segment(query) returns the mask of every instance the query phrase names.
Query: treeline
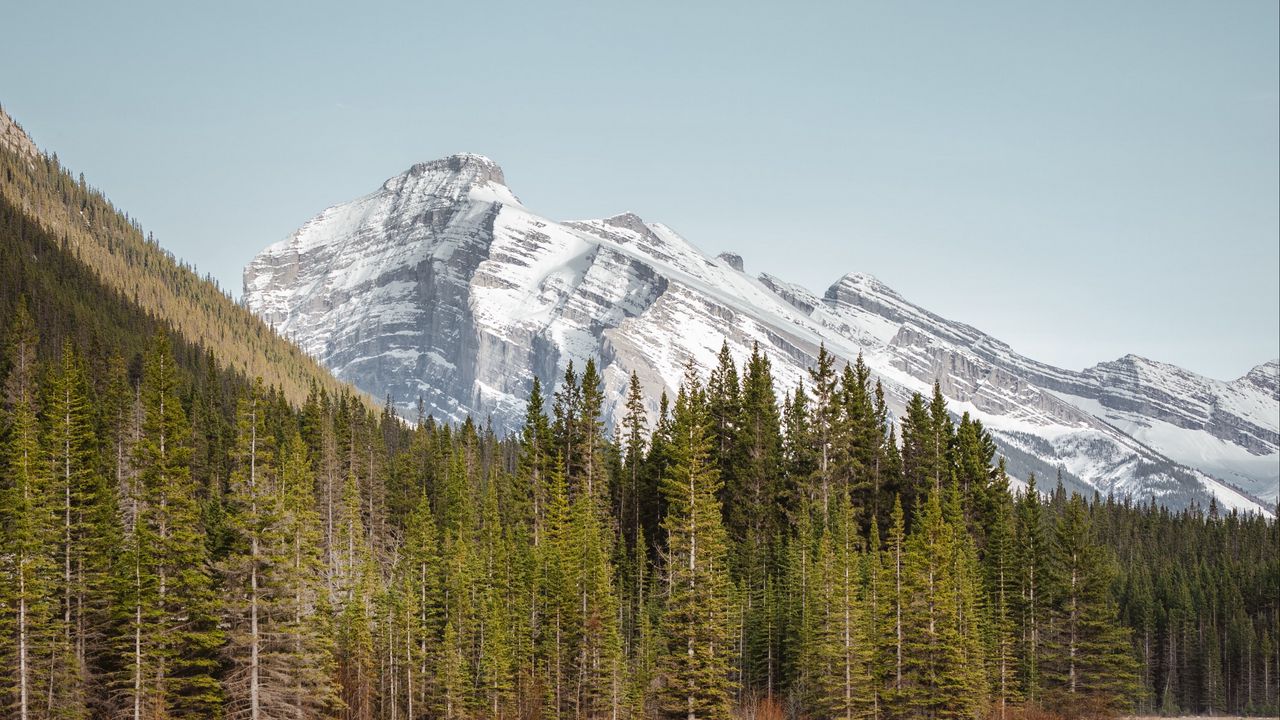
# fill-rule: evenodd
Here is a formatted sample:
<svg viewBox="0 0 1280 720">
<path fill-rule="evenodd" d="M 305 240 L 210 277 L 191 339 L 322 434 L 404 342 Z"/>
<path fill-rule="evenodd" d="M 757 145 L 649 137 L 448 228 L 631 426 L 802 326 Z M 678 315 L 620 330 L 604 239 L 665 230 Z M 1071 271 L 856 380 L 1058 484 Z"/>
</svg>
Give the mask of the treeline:
<svg viewBox="0 0 1280 720">
<path fill-rule="evenodd" d="M 1210 715 L 1248 713 L 1278 716 L 1276 668 L 1280 666 L 1280 539 L 1275 522 L 1255 516 L 1222 515 L 1213 505 L 1205 513 L 1173 513 L 1158 507 L 1132 507 L 1109 502 L 1094 507 L 1095 526 L 1100 540 L 1118 551 L 1121 573 L 1116 588 L 1124 621 L 1131 628 L 1137 657 L 1141 660 L 1141 707 L 1167 714 L 1194 712 Z"/>
<path fill-rule="evenodd" d="M 626 418 L 613 438 L 604 432 L 601 383 L 593 364 L 567 374 L 549 398 L 535 382 L 522 435 L 502 440 L 468 422 L 462 428 L 374 413 L 354 397 L 315 389 L 299 408 L 273 388 L 245 382 L 210 359 L 199 373 L 180 367 L 162 330 L 136 358 L 65 341 L 50 349 L 22 302 L 5 324 L 0 497 L 0 652 L 5 716 L 22 718 L 568 718 L 787 716 L 817 718 L 1007 717 L 1031 708 L 1073 716 L 1155 707 L 1172 711 L 1274 711 L 1276 705 L 1277 533 L 1268 519 L 1181 513 L 1039 492 L 1012 495 L 988 434 L 967 416 L 954 423 L 940 395 L 913 399 L 900 423 L 892 423 L 879 387 L 860 362 L 839 371 L 824 352 L 807 385 L 777 399 L 767 358 L 755 354 L 740 373 L 727 354 L 704 381 L 691 367 L 678 394 L 649 428 L 638 383 L 633 380 Z"/>
</svg>

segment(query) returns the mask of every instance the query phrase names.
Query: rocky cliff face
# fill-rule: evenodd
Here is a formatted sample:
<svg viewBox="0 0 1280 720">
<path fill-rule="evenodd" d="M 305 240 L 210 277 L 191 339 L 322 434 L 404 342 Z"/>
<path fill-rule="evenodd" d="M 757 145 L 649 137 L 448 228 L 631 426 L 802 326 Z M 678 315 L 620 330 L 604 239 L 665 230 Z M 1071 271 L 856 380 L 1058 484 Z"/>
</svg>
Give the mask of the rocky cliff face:
<svg viewBox="0 0 1280 720">
<path fill-rule="evenodd" d="M 740 363 L 757 343 L 770 356 L 780 390 L 802 381 L 821 344 L 849 361 L 860 352 L 885 385 L 893 408 L 900 410 L 913 392 L 928 392 L 936 379 L 957 412 L 969 411 L 991 429 L 1017 474 L 1061 475 L 1077 488 L 1157 498 L 1173 506 L 1214 496 L 1226 506 L 1250 508 L 1276 497 L 1278 393 L 1274 361 L 1229 384 L 1132 357 L 1079 372 L 1062 370 L 1022 357 L 994 338 L 915 306 L 868 274 L 846 275 L 820 296 L 773 276 L 749 277 L 735 253 L 707 256 L 670 228 L 627 213 L 600 220 L 561 223 L 532 213 L 507 188 L 499 166 L 480 156 L 460 155 L 415 166 L 368 196 L 328 209 L 286 239 L 262 251 L 245 270 L 244 301 L 342 377 L 375 396 L 388 396 L 409 415 L 419 398 L 440 419 L 489 418 L 499 431 L 516 429 L 533 376 L 553 387 L 568 363 L 598 359 L 614 422 L 629 373 L 636 371 L 650 396 L 674 389 L 688 359 L 709 369 L 723 340 Z"/>
<path fill-rule="evenodd" d="M 0 147 L 3 147 L 21 157 L 25 158 L 30 162 L 34 162 L 40 155 L 38 148 L 22 127 L 2 109 L 0 109 Z"/>
</svg>

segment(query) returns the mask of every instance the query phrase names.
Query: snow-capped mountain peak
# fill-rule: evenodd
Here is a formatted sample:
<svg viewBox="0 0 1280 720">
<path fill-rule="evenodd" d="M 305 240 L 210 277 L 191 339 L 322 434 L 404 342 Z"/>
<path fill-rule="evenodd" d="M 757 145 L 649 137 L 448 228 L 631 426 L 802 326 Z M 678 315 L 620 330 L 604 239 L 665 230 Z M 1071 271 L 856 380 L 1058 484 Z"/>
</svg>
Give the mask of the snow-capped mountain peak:
<svg viewBox="0 0 1280 720">
<path fill-rule="evenodd" d="M 408 171 L 390 179 L 383 185 L 383 189 L 394 192 L 430 196 L 442 199 L 461 199 L 464 195 L 476 201 L 521 204 L 507 186 L 502 168 L 487 156 L 467 153 L 460 153 L 436 160 L 414 164 Z"/>
<path fill-rule="evenodd" d="M 1235 382 L 1213 381 L 1162 363 L 1128 357 L 1075 373 L 1023 357 L 995 338 L 917 306 L 871 275 L 850 272 L 820 295 L 771 275 L 747 276 L 738 254 L 707 255 L 670 227 L 627 212 L 600 219 L 559 223 L 521 205 L 497 164 L 484 156 L 461 154 L 413 166 L 369 195 L 325 210 L 288 238 L 262 251 L 245 269 L 245 303 L 346 380 L 411 412 L 419 397 L 436 417 L 457 422 L 469 414 L 489 418 L 500 431 L 517 428 L 534 375 L 553 388 L 567 366 L 595 358 L 601 368 L 611 422 L 617 418 L 629 375 L 635 370 L 650 397 L 675 388 L 689 359 L 709 370 L 722 343 L 741 364 L 756 343 L 770 356 L 779 391 L 805 380 L 820 344 L 849 362 L 860 353 L 884 385 L 892 409 L 899 413 L 913 392 L 928 393 L 937 380 L 956 412 L 968 412 L 990 428 L 1015 474 L 1058 475 L 1079 489 L 1159 498 L 1173 506 L 1214 497 L 1224 506 L 1259 510 L 1275 499 L 1280 451 L 1276 362 L 1266 363 Z"/>
</svg>

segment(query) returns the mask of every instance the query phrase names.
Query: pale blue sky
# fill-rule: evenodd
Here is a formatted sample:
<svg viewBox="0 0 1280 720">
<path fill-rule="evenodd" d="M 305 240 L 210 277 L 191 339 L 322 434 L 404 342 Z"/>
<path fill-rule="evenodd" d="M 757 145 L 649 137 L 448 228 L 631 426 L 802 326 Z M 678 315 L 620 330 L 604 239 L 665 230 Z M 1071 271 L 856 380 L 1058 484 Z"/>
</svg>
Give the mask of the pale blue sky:
<svg viewBox="0 0 1280 720">
<path fill-rule="evenodd" d="M 0 103 L 47 146 L 156 234 L 163 244 L 239 293 L 241 267 L 254 254 L 328 205 L 366 193 L 415 162 L 461 151 L 484 153 L 502 164 L 513 191 L 538 212 L 562 219 L 606 216 L 624 210 L 673 226 L 706 251 L 740 251 L 750 272 L 769 271 L 821 291 L 847 271 L 869 271 L 925 307 L 984 329 L 1037 359 L 1076 369 L 1132 352 L 1229 379 L 1280 353 L 1280 56 L 1276 0 L 1117 2 L 546 3 L 418 2 L 401 5 L 245 3 L 44 3 L 3 0 Z"/>
</svg>

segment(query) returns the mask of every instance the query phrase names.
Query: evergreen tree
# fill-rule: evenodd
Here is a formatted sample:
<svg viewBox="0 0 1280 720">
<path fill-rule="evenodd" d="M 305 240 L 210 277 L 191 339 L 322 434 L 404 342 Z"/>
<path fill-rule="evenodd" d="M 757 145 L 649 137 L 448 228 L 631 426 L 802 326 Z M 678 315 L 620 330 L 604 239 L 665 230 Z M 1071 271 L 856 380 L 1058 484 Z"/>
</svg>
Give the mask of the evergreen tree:
<svg viewBox="0 0 1280 720">
<path fill-rule="evenodd" d="M 871 372 L 860 352 L 853 365 L 846 367 L 842 377 L 841 391 L 843 396 L 844 414 L 847 419 L 849 450 L 850 495 L 854 501 L 854 507 L 862 510 L 868 516 L 877 516 L 885 509 L 881 508 L 881 484 L 880 465 L 885 439 L 884 421 L 878 414 L 871 384 Z"/>
<path fill-rule="evenodd" d="M 316 509 L 315 480 L 305 444 L 297 430 L 290 430 L 279 454 L 279 480 L 273 501 L 279 512 L 278 533 L 272 539 L 281 544 L 274 550 L 268 581 L 274 592 L 274 623 L 270 651 L 278 656 L 267 667 L 277 672 L 273 678 L 280 684 L 272 689 L 280 697 L 277 704 L 286 716 L 307 718 L 331 716 L 340 705 L 339 690 L 334 681 L 336 673 L 331 622 L 331 611 L 325 586 L 321 518 Z"/>
<path fill-rule="evenodd" d="M 972 717 L 982 704 L 983 688 L 975 676 L 982 672 L 981 655 L 964 622 L 964 611 L 975 604 L 963 573 L 957 571 L 957 558 L 961 552 L 954 525 L 945 518 L 939 493 L 929 493 L 909 540 L 905 560 L 906 598 L 903 609 L 905 697 L 898 698 L 898 712 L 906 712 L 915 717 L 942 718 Z"/>
<path fill-rule="evenodd" d="M 740 407 L 735 424 L 735 438 L 730 448 L 731 484 L 726 487 L 726 526 L 730 537 L 737 539 L 734 570 L 743 593 L 743 614 L 741 646 L 744 690 L 771 699 L 777 688 L 781 652 L 778 607 L 773 589 L 777 585 L 780 555 L 780 537 L 785 524 L 782 478 L 779 470 L 782 446 L 778 409 L 769 362 L 756 346 L 748 363 L 743 378 Z"/>
<path fill-rule="evenodd" d="M 665 716 L 709 719 L 729 717 L 733 689 L 729 677 L 733 642 L 729 630 L 729 586 L 726 537 L 717 500 L 719 477 L 713 461 L 708 412 L 704 393 L 693 365 L 689 365 L 677 400 L 672 434 L 674 462 L 663 479 L 662 490 L 669 508 L 662 525 L 668 534 L 668 596 L 663 613 L 660 633 L 665 642 L 658 661 L 663 680 L 659 703 Z"/>
<path fill-rule="evenodd" d="M 1017 506 L 1015 546 L 1015 571 L 1017 575 L 1019 594 L 1016 610 L 1019 620 L 1018 660 L 1021 691 L 1027 702 L 1039 702 L 1042 683 L 1040 668 L 1047 601 L 1048 551 L 1047 531 L 1040 496 L 1036 487 L 1036 479 L 1032 474 Z"/>
<path fill-rule="evenodd" d="M 940 478 L 941 470 L 934 445 L 935 436 L 933 419 L 923 397 L 918 393 L 914 393 L 907 405 L 905 416 L 902 421 L 902 464 L 901 497 L 904 509 L 908 516 L 919 508 L 926 494 L 934 488 L 936 478 Z"/>
<path fill-rule="evenodd" d="M 264 693 L 264 680 L 274 675 L 270 666 L 274 658 L 267 648 L 268 638 L 274 634 L 276 590 L 267 583 L 272 566 L 283 558 L 271 557 L 281 550 L 279 496 L 273 487 L 275 480 L 274 438 L 267 428 L 264 389 L 259 381 L 241 401 L 238 409 L 236 441 L 228 502 L 230 509 L 229 527 L 233 536 L 230 556 L 220 566 L 224 586 L 230 590 L 225 607 L 229 631 L 226 651 L 235 669 L 228 675 L 226 711 L 234 717 L 247 717 L 253 720 L 285 714 L 274 707 L 276 698 L 283 695 L 268 687 Z"/>
<path fill-rule="evenodd" d="M 834 367 L 836 359 L 821 345 L 815 366 L 808 371 L 813 388 L 813 405 L 809 414 L 810 426 L 810 440 L 813 444 L 812 452 L 816 463 L 810 494 L 817 501 L 818 527 L 825 526 L 831 512 L 832 500 L 840 498 L 837 491 L 844 492 L 845 488 L 839 485 L 839 480 L 845 477 L 846 450 L 845 437 L 845 421 L 838 395 L 838 377 Z"/>
<path fill-rule="evenodd" d="M 1004 720 L 1011 706 L 1022 698 L 1016 680 L 1016 657 L 1017 629 L 1016 600 L 1019 587 L 1016 571 L 1015 534 L 1012 498 L 1008 492 L 1003 460 L 998 468 L 997 483 L 1001 489 L 993 495 L 994 506 L 991 511 L 991 519 L 986 531 L 987 541 L 983 562 L 988 627 L 987 650 L 989 682 L 998 719 Z"/>
<path fill-rule="evenodd" d="M 410 515 L 396 573 L 406 612 L 406 711 L 409 719 L 424 715 L 442 714 L 439 661 L 444 654 L 443 641 L 444 600 L 442 582 L 442 560 L 440 556 L 438 532 L 428 498 L 424 496 Z"/>
<path fill-rule="evenodd" d="M 717 365 L 710 372 L 706 388 L 707 406 L 710 419 L 710 429 L 713 446 L 713 457 L 720 471 L 722 484 L 726 489 L 733 486 L 731 455 L 735 440 L 737 422 L 742 400 L 737 368 L 725 339 L 717 357 Z"/>
<path fill-rule="evenodd" d="M 575 684 L 574 717 L 616 717 L 622 701 L 623 684 L 622 663 L 617 601 L 614 591 L 613 569 L 609 558 L 608 537 L 590 497 L 584 495 L 575 500 L 571 506 L 568 531 L 572 584 L 575 595 L 572 635 L 576 645 L 572 660 L 572 672 Z"/>
<path fill-rule="evenodd" d="M 1193 504 L 1183 509 L 1113 497 L 1072 498 L 1060 481 L 1047 501 L 1035 489 L 1013 496 L 991 434 L 970 415 L 953 425 L 940 391 L 911 400 L 901 426 L 891 423 L 884 390 L 861 359 L 837 372 L 826 348 L 805 387 L 788 388 L 778 410 L 769 361 L 756 347 L 739 376 L 726 343 L 706 389 L 691 374 L 672 417 L 664 394 L 649 438 L 648 398 L 633 374 L 616 436 L 603 435 L 601 380 L 593 362 L 558 389 L 551 424 L 535 381 L 521 434 L 501 438 L 475 422 L 437 423 L 421 404 L 413 426 L 343 390 L 315 381 L 306 396 L 247 380 L 252 366 L 221 355 L 218 343 L 146 341 L 159 322 L 120 311 L 128 299 L 91 294 L 101 325 L 59 316 L 72 294 L 45 282 L 33 319 L 16 310 L 4 356 L 0 452 L 0 716 L 28 718 L 419 718 L 689 716 L 756 716 L 914 718 L 1052 712 L 1063 717 L 1124 712 L 1273 714 L 1280 705 L 1280 657 L 1275 636 L 1280 594 L 1280 532 L 1273 518 Z M 55 243 L 33 247 L 26 239 L 41 233 L 0 202 L 0 232 L 28 252 L 1 255 L 0 310 L 18 307 L 16 287 L 52 267 L 67 286 L 83 283 Z"/>
<path fill-rule="evenodd" d="M 70 343 L 64 343 L 60 360 L 45 383 L 45 452 L 51 468 L 50 499 L 54 505 L 58 528 L 57 563 L 59 567 L 59 607 L 56 636 L 52 638 L 49 706 L 65 717 L 84 717 L 88 711 L 88 624 L 85 618 L 85 598 L 90 591 L 102 592 L 103 559 L 110 550 L 100 544 L 112 539 L 109 525 L 104 525 L 100 504 L 106 500 L 96 473 L 92 421 L 87 405 L 87 380 L 80 360 Z M 101 539 L 94 535 L 99 531 L 106 533 Z"/>
<path fill-rule="evenodd" d="M 517 478 L 526 495 L 532 527 L 534 545 L 541 543 L 542 530 L 545 519 L 547 497 L 546 481 L 552 459 L 551 450 L 551 430 L 543 408 L 544 401 L 539 379 L 535 375 L 526 409 L 525 422 L 521 433 L 520 454 Z"/>
<path fill-rule="evenodd" d="M 904 512 L 900 498 L 895 498 L 881 564 L 883 575 L 880 584 L 882 588 L 881 616 L 878 624 L 880 641 L 877 645 L 873 672 L 882 680 L 885 713 L 890 717 L 905 717 L 909 712 L 908 679 L 906 673 L 906 608 L 909 600 L 907 578 L 907 553 Z"/>
<path fill-rule="evenodd" d="M 23 302 L 9 328 L 8 357 L 11 369 L 4 385 L 6 443 L 4 450 L 5 469 L 0 506 L 0 582 L 0 601 L 4 606 L 5 704 L 19 720 L 49 716 L 50 707 L 44 698 L 55 689 L 50 686 L 51 679 L 42 668 L 65 663 L 65 643 L 56 621 L 58 596 L 55 582 L 59 524 L 55 511 L 60 503 L 56 503 L 42 453 L 37 412 L 38 378 L 36 363 L 37 333 Z"/>
<path fill-rule="evenodd" d="M 584 441 L 581 422 L 583 399 L 583 393 L 571 359 L 567 365 L 561 384 L 554 394 L 553 414 L 554 422 L 552 429 L 555 440 L 555 447 L 562 463 L 561 470 L 566 478 L 574 478 L 581 477 L 582 461 L 582 449 Z"/>
<path fill-rule="evenodd" d="M 577 422 L 579 428 L 581 461 L 578 466 L 581 473 L 581 482 L 588 496 L 598 504 L 603 505 L 607 486 L 603 456 L 603 424 L 601 418 L 604 400 L 603 390 L 594 359 L 588 358 L 582 377 L 580 411 Z"/>
<path fill-rule="evenodd" d="M 168 336 L 159 334 L 144 362 L 141 393 L 143 420 L 133 455 L 143 500 L 136 533 L 141 577 L 139 607 L 144 618 L 140 630 L 155 642 L 154 656 L 138 669 L 153 677 L 152 697 L 142 697 L 143 703 L 173 717 L 207 718 L 218 713 L 223 697 L 216 675 L 219 650 L 224 638 L 219 626 L 220 604 L 213 586 L 207 546 L 189 467 L 190 460 L 189 427 L 179 396 L 179 379 Z"/>
<path fill-rule="evenodd" d="M 864 606 L 860 593 L 859 568 L 861 561 L 851 505 L 846 498 L 835 510 L 830 527 L 822 533 L 811 579 L 811 590 L 815 619 L 801 658 L 802 686 L 809 696 L 806 705 L 817 718 L 864 718 L 873 706 L 870 669 L 871 653 L 865 633 Z"/>
<path fill-rule="evenodd" d="M 1045 637 L 1041 667 L 1047 690 L 1045 700 L 1049 706 L 1074 714 L 1122 711 L 1129 707 L 1136 692 L 1136 675 L 1128 631 L 1117 623 L 1117 609 L 1110 595 L 1113 572 L 1110 558 L 1093 543 L 1083 498 L 1074 494 L 1055 526 L 1050 555 L 1052 624 Z"/>
</svg>

